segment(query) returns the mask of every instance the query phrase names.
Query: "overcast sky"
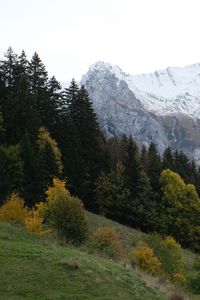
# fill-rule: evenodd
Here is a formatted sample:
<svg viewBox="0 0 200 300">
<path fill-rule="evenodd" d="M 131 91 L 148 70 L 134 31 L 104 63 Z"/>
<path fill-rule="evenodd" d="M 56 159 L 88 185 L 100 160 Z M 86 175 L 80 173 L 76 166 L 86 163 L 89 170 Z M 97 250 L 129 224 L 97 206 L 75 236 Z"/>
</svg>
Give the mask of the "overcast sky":
<svg viewBox="0 0 200 300">
<path fill-rule="evenodd" d="M 55 75 L 58 80 L 69 81 L 73 76 L 77 81 L 87 71 L 90 65 L 97 61 L 103 61 L 119 65 L 125 72 L 133 74 L 144 73 L 172 66 L 182 66 L 194 63 L 200 62 L 200 0 L 0 0 L 0 32 L 1 58 L 8 47 L 12 46 L 15 51 L 20 52 L 23 48 L 29 57 L 37 50 L 51 75 Z"/>
</svg>

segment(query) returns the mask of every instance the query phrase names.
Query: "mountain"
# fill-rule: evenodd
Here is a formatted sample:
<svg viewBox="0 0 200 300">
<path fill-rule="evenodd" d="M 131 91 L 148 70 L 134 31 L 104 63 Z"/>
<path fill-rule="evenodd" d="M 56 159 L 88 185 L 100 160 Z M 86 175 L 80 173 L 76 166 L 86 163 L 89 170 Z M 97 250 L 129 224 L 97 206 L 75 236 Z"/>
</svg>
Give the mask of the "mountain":
<svg viewBox="0 0 200 300">
<path fill-rule="evenodd" d="M 148 146 L 150 142 L 156 143 L 161 153 L 168 145 L 175 149 L 181 149 L 191 157 L 200 162 L 200 64 L 196 64 L 182 68 L 169 68 L 148 74 L 136 75 L 130 75 L 125 73 L 117 66 L 102 62 L 98 62 L 91 66 L 89 70 L 82 78 L 81 83 L 84 84 L 88 91 L 99 119 L 100 125 L 104 133 L 108 136 L 121 136 L 122 134 L 131 135 L 137 140 L 140 145 L 144 144 Z"/>
</svg>

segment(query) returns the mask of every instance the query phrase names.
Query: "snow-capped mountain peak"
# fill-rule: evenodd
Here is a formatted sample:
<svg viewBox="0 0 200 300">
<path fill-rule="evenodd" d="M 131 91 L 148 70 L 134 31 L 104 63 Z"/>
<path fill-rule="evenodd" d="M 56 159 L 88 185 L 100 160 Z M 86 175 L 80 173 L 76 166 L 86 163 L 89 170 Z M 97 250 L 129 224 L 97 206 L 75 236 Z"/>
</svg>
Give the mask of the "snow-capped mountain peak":
<svg viewBox="0 0 200 300">
<path fill-rule="evenodd" d="M 133 75 L 124 73 L 118 66 L 102 62 L 98 62 L 91 66 L 89 70 L 82 78 L 81 82 L 87 88 L 102 129 L 106 136 L 121 136 L 122 134 L 131 135 L 137 140 L 140 145 L 148 145 L 152 142 L 156 143 L 161 154 L 166 147 L 170 146 L 174 149 L 181 149 L 193 158 L 200 163 L 200 68 L 200 64 L 195 64 L 181 68 L 173 67 L 169 67 L 163 70 L 159 70 L 149 74 Z"/>
<path fill-rule="evenodd" d="M 106 72 L 110 72 L 120 81 L 125 81 L 129 88 L 140 101 L 144 108 L 159 115 L 174 114 L 180 113 L 185 114 L 195 119 L 200 118 L 200 65 L 199 63 L 184 67 L 169 67 L 163 70 L 158 70 L 153 73 L 137 75 L 133 75 L 127 74 L 120 69 L 117 65 L 113 65 L 99 61 L 91 66 L 87 74 L 82 77 L 82 82 L 84 82 L 93 74 L 97 72 L 101 73 L 104 77 Z"/>
</svg>

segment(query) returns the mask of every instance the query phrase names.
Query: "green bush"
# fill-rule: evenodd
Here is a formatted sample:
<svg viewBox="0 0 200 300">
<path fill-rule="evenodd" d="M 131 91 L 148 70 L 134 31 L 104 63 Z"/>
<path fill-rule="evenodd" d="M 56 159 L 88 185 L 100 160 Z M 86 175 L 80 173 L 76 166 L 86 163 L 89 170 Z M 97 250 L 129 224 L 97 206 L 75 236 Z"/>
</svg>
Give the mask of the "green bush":
<svg viewBox="0 0 200 300">
<path fill-rule="evenodd" d="M 151 247 L 161 263 L 163 273 L 168 277 L 172 279 L 173 279 L 174 275 L 176 274 L 180 274 L 182 271 L 184 266 L 183 261 L 180 244 L 176 242 L 174 238 L 169 236 L 163 239 L 158 235 L 154 234 L 151 234 L 145 238 L 145 240 L 149 246 L 150 247 Z"/>
<path fill-rule="evenodd" d="M 117 231 L 113 228 L 107 227 L 103 227 L 105 228 L 98 228 L 90 237 L 88 245 L 91 252 L 96 252 L 102 256 L 106 256 L 113 259 L 119 259 L 123 257 L 123 248 L 121 242 L 119 241 L 119 237 Z"/>
<path fill-rule="evenodd" d="M 71 196 L 69 192 L 65 187 L 65 182 L 58 179 L 53 179 L 53 187 L 49 187 L 46 193 L 47 195 L 46 210 L 45 214 L 50 226 L 55 229 L 60 239 L 64 239 L 66 242 L 70 242 L 76 244 L 80 244 L 86 238 L 88 229 L 86 217 L 84 208 L 82 202 L 77 198 Z"/>
<path fill-rule="evenodd" d="M 193 266 L 193 269 L 197 271 L 200 271 L 200 256 L 198 256 L 196 257 L 195 258 Z"/>
<path fill-rule="evenodd" d="M 186 278 L 186 284 L 189 291 L 194 294 L 200 294 L 200 272 L 193 272 L 189 274 L 188 274 Z"/>
</svg>

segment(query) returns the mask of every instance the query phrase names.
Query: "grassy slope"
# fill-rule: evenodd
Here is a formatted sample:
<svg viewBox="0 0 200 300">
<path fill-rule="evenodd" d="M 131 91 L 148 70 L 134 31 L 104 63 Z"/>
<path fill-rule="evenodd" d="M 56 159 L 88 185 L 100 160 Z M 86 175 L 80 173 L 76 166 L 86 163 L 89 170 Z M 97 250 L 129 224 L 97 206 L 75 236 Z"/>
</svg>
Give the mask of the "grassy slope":
<svg viewBox="0 0 200 300">
<path fill-rule="evenodd" d="M 138 242 L 142 240 L 145 236 L 146 234 L 138 230 L 125 226 L 113 221 L 98 215 L 92 214 L 94 213 L 87 212 L 88 219 L 90 226 L 90 230 L 92 231 L 99 227 L 114 227 L 119 232 L 121 241 L 125 247 L 127 253 L 134 247 L 136 246 Z M 169 294 L 173 293 L 173 288 L 172 286 L 164 285 L 159 285 L 156 280 L 144 273 L 140 273 L 140 277 L 147 282 L 148 286 L 154 287 L 158 287 L 165 293 Z M 185 273 L 188 273 L 192 271 L 193 261 L 194 263 L 195 254 L 189 250 L 183 249 L 182 248 L 182 252 L 185 268 Z M 198 295 L 185 295 L 185 299 L 190 300 L 200 300 L 200 296 Z"/>
<path fill-rule="evenodd" d="M 24 229 L 11 226 L 11 225 L 0 223 L 0 299 L 4 300 L 23 299 L 43 300 L 44 299 L 90 300 L 112 300 L 116 299 L 131 300 L 150 300 L 167 299 L 161 293 L 156 290 L 146 286 L 146 284 L 134 274 L 129 272 L 118 264 L 108 260 L 90 255 L 73 248 L 60 246 L 55 241 L 28 233 Z M 97 217 L 93 225 L 96 226 Z M 90 215 L 91 220 L 94 215 Z"/>
<path fill-rule="evenodd" d="M 97 215 L 87 212 L 87 214 L 91 230 L 95 230 L 98 227 L 112 227 L 116 228 L 120 235 L 120 237 L 128 253 L 139 241 L 141 241 L 142 240 L 145 235 L 145 234 L 138 230 L 125 226 L 113 221 Z M 182 252 L 185 265 L 187 271 L 190 271 L 192 267 L 193 262 L 195 255 L 194 253 L 188 250 L 183 250 Z"/>
</svg>

